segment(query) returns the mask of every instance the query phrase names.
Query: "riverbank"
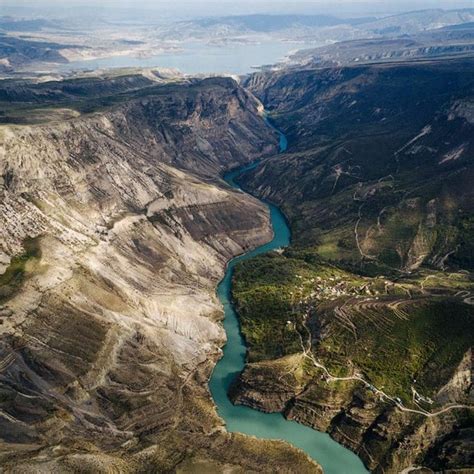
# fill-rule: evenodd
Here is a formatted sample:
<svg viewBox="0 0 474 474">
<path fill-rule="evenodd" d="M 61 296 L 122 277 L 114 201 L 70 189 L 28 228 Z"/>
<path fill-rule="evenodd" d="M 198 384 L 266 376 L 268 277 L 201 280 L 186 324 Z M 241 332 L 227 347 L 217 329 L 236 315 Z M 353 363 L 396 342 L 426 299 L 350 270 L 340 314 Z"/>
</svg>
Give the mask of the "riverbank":
<svg viewBox="0 0 474 474">
<path fill-rule="evenodd" d="M 264 413 L 245 406 L 233 405 L 228 398 L 228 392 L 233 380 L 244 369 L 247 349 L 240 330 L 239 320 L 232 301 L 231 293 L 234 268 L 240 262 L 271 251 L 288 246 L 291 238 L 291 233 L 283 213 L 275 206 L 268 204 L 273 232 L 273 240 L 249 252 L 232 259 L 228 264 L 225 275 L 217 289 L 217 295 L 223 306 L 225 315 L 223 324 L 227 337 L 227 342 L 223 350 L 223 355 L 214 369 L 209 386 L 219 414 L 225 421 L 228 431 L 241 433 L 267 439 L 281 439 L 304 451 L 312 459 L 321 466 L 326 474 L 339 474 L 343 473 L 362 474 L 367 472 L 362 462 L 356 455 L 333 440 L 325 433 L 319 432 L 293 421 L 286 420 L 281 413 Z M 229 185 L 236 189 L 241 189 L 236 180 L 243 173 L 256 167 L 258 162 L 234 170 L 226 174 L 224 178 Z M 286 137 L 280 133 L 280 152 L 284 152 L 287 147 Z M 315 463 L 315 472 L 319 469 Z"/>
</svg>

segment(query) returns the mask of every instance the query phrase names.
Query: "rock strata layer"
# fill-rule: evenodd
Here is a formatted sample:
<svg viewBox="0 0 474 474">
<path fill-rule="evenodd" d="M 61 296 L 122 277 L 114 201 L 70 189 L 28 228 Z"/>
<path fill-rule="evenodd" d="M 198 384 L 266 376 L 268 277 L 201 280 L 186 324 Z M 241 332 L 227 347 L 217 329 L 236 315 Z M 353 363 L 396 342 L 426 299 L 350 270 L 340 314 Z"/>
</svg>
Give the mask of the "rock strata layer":
<svg viewBox="0 0 474 474">
<path fill-rule="evenodd" d="M 208 392 L 207 381 L 225 340 L 215 288 L 228 259 L 268 240 L 271 232 L 266 208 L 246 194 L 231 190 L 219 177 L 225 170 L 276 151 L 278 138 L 259 116 L 257 101 L 229 78 L 157 85 L 141 76 L 125 79 L 84 80 L 19 87 L 13 99 L 33 106 L 55 93 L 57 102 L 67 101 L 75 118 L 55 122 L 53 110 L 45 111 L 50 119 L 35 125 L 3 125 L 0 129 L 0 427 L 0 463 L 8 472 L 168 472 L 192 472 L 205 467 L 207 471 L 269 472 L 269 466 L 299 466 L 300 472 L 317 472 L 319 468 L 302 453 L 283 443 L 260 441 L 225 432 Z M 99 98 L 91 105 L 78 101 L 83 89 Z"/>
</svg>

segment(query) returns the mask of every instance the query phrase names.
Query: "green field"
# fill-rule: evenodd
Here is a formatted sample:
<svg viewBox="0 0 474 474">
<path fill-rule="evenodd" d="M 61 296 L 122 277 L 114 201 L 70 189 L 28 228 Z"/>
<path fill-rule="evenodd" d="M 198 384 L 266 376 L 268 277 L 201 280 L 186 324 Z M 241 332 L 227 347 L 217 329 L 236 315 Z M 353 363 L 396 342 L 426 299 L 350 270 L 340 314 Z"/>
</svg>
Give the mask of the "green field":
<svg viewBox="0 0 474 474">
<path fill-rule="evenodd" d="M 429 272 L 395 280 L 377 277 L 362 276 L 323 262 L 315 250 L 290 250 L 282 254 L 274 253 L 261 256 L 237 265 L 234 279 L 233 296 L 236 301 L 243 332 L 249 347 L 248 360 L 252 362 L 277 359 L 287 355 L 301 353 L 308 336 L 305 326 L 311 330 L 313 355 L 336 376 L 350 376 L 357 370 L 369 382 L 394 397 L 398 397 L 407 404 L 411 403 L 413 387 L 425 396 L 432 397 L 451 375 L 472 343 L 474 331 L 474 308 L 454 296 L 460 288 L 472 287 L 467 275 Z M 343 317 L 338 317 L 334 310 L 343 307 Z M 428 291 L 445 294 L 428 296 Z"/>
<path fill-rule="evenodd" d="M 33 270 L 33 266 L 41 259 L 41 251 L 39 245 L 39 238 L 34 239 L 26 239 L 24 242 L 24 252 L 17 256 L 13 257 L 5 272 L 0 277 L 0 304 L 6 301 L 16 293 L 23 283 L 28 272 Z"/>
</svg>

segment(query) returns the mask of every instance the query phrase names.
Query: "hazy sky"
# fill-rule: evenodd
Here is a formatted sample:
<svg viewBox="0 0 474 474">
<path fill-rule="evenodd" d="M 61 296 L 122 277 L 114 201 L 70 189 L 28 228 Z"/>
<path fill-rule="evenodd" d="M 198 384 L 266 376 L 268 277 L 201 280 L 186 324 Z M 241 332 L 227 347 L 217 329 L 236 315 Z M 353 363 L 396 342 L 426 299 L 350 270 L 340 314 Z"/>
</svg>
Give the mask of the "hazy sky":
<svg viewBox="0 0 474 474">
<path fill-rule="evenodd" d="M 474 0 L 332 0 L 316 0 L 310 1 L 286 0 L 172 0 L 34 0 L 0 0 L 0 14 L 10 14 L 12 10 L 18 8 L 26 12 L 37 12 L 44 8 L 48 8 L 50 14 L 56 11 L 65 11 L 69 8 L 80 6 L 100 8 L 108 7 L 123 8 L 130 8 L 136 11 L 142 9 L 151 9 L 168 13 L 201 15 L 218 14 L 234 14 L 266 12 L 271 13 L 307 13 L 350 14 L 391 13 L 428 8 L 461 8 L 474 7 Z"/>
<path fill-rule="evenodd" d="M 292 4 L 321 5 L 334 5 L 335 3 L 347 5 L 373 5 L 378 6 L 383 5 L 387 6 L 397 4 L 401 4 L 412 5 L 414 8 L 428 6 L 437 6 L 445 8 L 455 8 L 461 5 L 467 6 L 469 5 L 473 6 L 474 2 L 470 1 L 444 0 L 415 0 L 411 1 L 387 0 L 314 0 L 300 1 L 278 0 L 221 0 L 213 2 L 202 0 L 176 0 L 172 1 L 166 0 L 65 0 L 0 0 L 0 5 L 15 5 L 19 6 L 24 5 L 30 6 L 35 5 L 59 6 L 72 5 L 106 5 L 119 6 L 119 5 L 156 7 L 158 8 L 163 4 L 191 4 L 222 3 L 247 5 L 262 4 L 284 4 L 290 7 Z"/>
</svg>

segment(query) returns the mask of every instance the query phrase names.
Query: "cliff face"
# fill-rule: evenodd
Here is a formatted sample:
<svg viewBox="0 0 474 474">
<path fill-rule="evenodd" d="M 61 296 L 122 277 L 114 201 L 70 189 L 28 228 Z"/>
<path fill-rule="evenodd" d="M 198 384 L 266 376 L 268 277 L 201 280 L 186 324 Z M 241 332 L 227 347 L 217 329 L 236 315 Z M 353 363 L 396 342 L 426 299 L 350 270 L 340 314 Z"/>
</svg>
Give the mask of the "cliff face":
<svg viewBox="0 0 474 474">
<path fill-rule="evenodd" d="M 205 465 L 213 469 L 263 470 L 270 459 L 284 467 L 295 463 L 308 472 L 317 469 L 304 455 L 281 443 L 249 441 L 246 437 L 227 434 L 215 412 L 206 383 L 226 336 L 220 323 L 222 313 L 214 292 L 227 259 L 270 238 L 267 210 L 254 199 L 229 189 L 218 176 L 226 169 L 275 151 L 277 138 L 258 115 L 256 101 L 231 80 L 210 80 L 148 87 L 141 85 L 115 96 L 102 83 L 96 104 L 85 104 L 60 92 L 76 119 L 55 122 L 56 110 L 43 111 L 48 123 L 36 125 L 5 125 L 0 128 L 0 367 L 0 461 L 5 468 L 17 472 L 65 470 L 140 472 L 161 471 Z M 58 89 L 54 83 L 23 90 L 34 96 L 38 89 Z M 74 80 L 67 89 L 78 90 Z"/>
<path fill-rule="evenodd" d="M 467 407 L 474 401 L 471 379 L 472 367 L 471 350 L 464 355 L 469 364 L 456 368 L 452 378 L 463 382 L 458 385 L 458 395 L 442 406 L 460 405 L 460 410 L 449 410 L 437 416 L 431 416 L 401 411 L 389 400 L 376 394 L 361 383 L 348 381 L 344 382 L 331 381 L 315 371 L 303 381 L 292 374 L 300 371 L 304 362 L 298 354 L 273 361 L 256 362 L 248 364 L 231 391 L 231 398 L 234 403 L 246 405 L 265 412 L 282 412 L 284 416 L 319 430 L 328 432 L 335 440 L 357 453 L 372 472 L 385 472 L 396 473 L 413 466 L 423 466 L 434 471 L 458 472 L 455 469 L 469 469 L 472 464 L 472 416 Z M 319 353 L 315 351 L 317 359 L 322 361 Z M 440 391 L 449 386 L 449 381 Z"/>
<path fill-rule="evenodd" d="M 398 64 L 284 72 L 273 75 L 255 75 L 247 84 L 273 114 L 275 122 L 288 134 L 291 152 L 280 160 L 271 160 L 254 175 L 248 177 L 249 186 L 282 205 L 296 229 L 295 238 L 299 243 L 315 245 L 322 255 L 329 259 L 359 265 L 361 261 L 372 262 L 405 271 L 414 271 L 423 264 L 441 269 L 452 267 L 473 269 L 470 220 L 473 208 L 472 178 L 473 134 L 473 84 L 468 71 L 472 70 L 472 60 Z"/>
<path fill-rule="evenodd" d="M 283 207 L 292 227 L 293 245 L 287 251 L 246 262 L 236 269 L 234 293 L 249 349 L 248 365 L 231 392 L 234 401 L 268 411 L 281 411 L 287 416 L 324 431 L 357 452 L 373 472 L 398 472 L 418 464 L 434 470 L 472 469 L 473 412 L 472 363 L 472 341 L 474 337 L 472 294 L 472 261 L 473 165 L 472 74 L 472 60 L 399 64 L 323 69 L 306 69 L 254 74 L 245 84 L 261 99 L 277 127 L 288 135 L 288 153 L 268 159 L 242 179 L 243 186 Z"/>
</svg>

